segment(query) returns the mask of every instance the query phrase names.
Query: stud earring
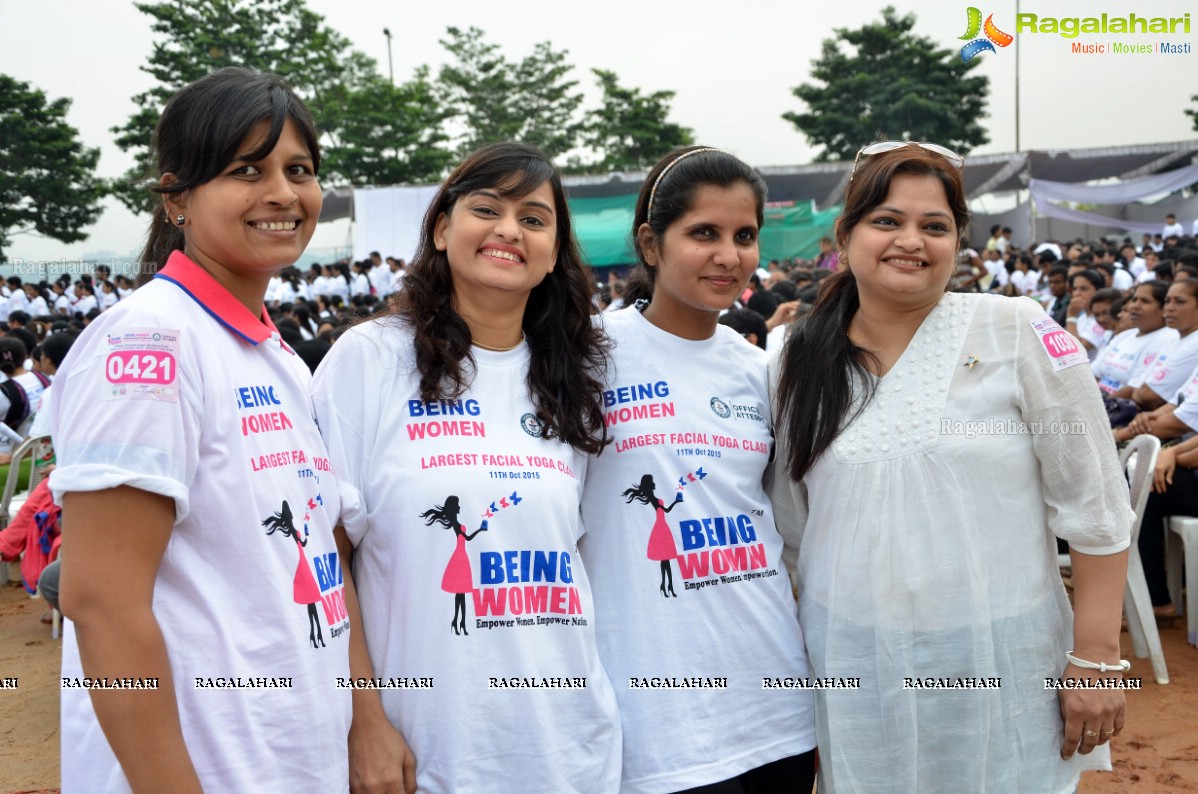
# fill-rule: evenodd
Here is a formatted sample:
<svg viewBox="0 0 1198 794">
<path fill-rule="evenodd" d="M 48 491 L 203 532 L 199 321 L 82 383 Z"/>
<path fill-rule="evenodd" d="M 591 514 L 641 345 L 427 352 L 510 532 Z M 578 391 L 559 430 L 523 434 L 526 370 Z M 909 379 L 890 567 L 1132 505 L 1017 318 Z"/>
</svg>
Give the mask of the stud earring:
<svg viewBox="0 0 1198 794">
<path fill-rule="evenodd" d="M 185 215 L 180 214 L 175 217 L 175 225 L 180 227 L 184 226 L 185 222 Z"/>
</svg>

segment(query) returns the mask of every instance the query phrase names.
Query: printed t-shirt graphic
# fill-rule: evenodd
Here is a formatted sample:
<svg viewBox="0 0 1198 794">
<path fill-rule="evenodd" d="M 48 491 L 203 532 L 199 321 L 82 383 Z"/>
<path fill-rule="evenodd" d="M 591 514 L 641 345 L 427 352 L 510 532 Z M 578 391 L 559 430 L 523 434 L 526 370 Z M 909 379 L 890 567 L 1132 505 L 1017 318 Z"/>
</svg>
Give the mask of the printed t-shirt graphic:
<svg viewBox="0 0 1198 794">
<path fill-rule="evenodd" d="M 578 507 L 587 458 L 564 443 L 546 437 L 527 393 L 528 346 L 505 353 L 471 350 L 477 365 L 468 371 L 470 387 L 456 400 L 422 400 L 411 333 L 400 317 L 389 317 L 357 326 L 342 337 L 316 373 L 312 398 L 342 492 L 341 522 L 355 547 L 354 574 L 374 676 L 434 680 L 430 688 L 380 690 L 383 708 L 417 755 L 418 786 L 423 791 L 609 792 L 618 788 L 620 734 L 614 696 L 597 654 L 590 583 L 575 548 L 582 531 Z"/>
<path fill-rule="evenodd" d="M 788 577 L 781 562 L 782 545 L 761 480 L 772 448 L 765 354 L 722 325 L 711 339 L 691 342 L 664 332 L 631 308 L 605 314 L 601 321 L 613 344 L 613 362 L 603 394 L 606 423 L 614 442 L 588 463 L 582 510 L 586 534 L 579 545 L 594 587 L 601 657 L 614 682 L 625 733 L 622 791 L 649 794 L 681 790 L 724 780 L 753 768 L 809 750 L 815 745 L 812 693 L 798 689 L 764 689 L 763 679 L 806 678 L 808 668 Z"/>
<path fill-rule="evenodd" d="M 179 252 L 153 281 L 97 318 L 74 346 L 57 375 L 52 409 L 59 466 L 50 480 L 57 499 L 67 492 L 102 490 L 126 485 L 174 499 L 176 519 L 155 583 L 153 609 L 167 645 L 184 737 L 206 790 L 255 791 L 265 778 L 295 792 L 345 791 L 348 766 L 344 759 L 350 714 L 350 692 L 336 689 L 336 678 L 348 676 L 348 630 L 340 566 L 331 530 L 339 509 L 337 488 L 323 442 L 311 417 L 306 366 L 282 342 L 267 316 L 255 317 L 205 271 Z M 87 691 L 64 687 L 62 694 L 63 782 L 64 791 L 125 790 L 128 786 L 95 717 Z M 263 530 L 265 518 L 282 519 L 281 504 L 309 506 L 299 565 L 295 545 Z M 343 749 L 318 765 L 292 762 L 296 726 L 317 746 Z M 72 625 L 64 631 L 63 678 L 83 676 Z M 297 609 L 297 591 L 312 602 Z M 314 576 L 317 593 L 306 582 Z"/>
</svg>

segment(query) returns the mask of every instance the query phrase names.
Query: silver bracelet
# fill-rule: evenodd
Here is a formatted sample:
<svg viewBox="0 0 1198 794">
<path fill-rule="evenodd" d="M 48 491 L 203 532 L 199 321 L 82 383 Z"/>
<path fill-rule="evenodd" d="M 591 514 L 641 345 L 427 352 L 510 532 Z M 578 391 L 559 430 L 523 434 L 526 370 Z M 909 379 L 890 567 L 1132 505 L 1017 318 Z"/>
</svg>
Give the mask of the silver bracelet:
<svg viewBox="0 0 1198 794">
<path fill-rule="evenodd" d="M 1085 660 L 1073 656 L 1072 651 L 1067 651 L 1064 656 L 1069 663 L 1078 668 L 1098 670 L 1103 673 L 1110 671 L 1128 672 L 1131 668 L 1131 661 L 1124 659 L 1119 661 L 1117 664 L 1109 665 L 1105 663 L 1098 663 Z"/>
</svg>

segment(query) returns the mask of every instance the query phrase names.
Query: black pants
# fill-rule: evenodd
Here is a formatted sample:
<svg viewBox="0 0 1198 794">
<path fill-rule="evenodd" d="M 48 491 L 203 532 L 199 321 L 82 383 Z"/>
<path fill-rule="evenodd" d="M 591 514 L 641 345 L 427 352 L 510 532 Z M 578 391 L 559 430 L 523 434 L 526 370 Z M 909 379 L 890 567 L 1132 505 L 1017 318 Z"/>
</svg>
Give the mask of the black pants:
<svg viewBox="0 0 1198 794">
<path fill-rule="evenodd" d="M 1198 477 L 1193 469 L 1177 467 L 1174 473 L 1173 482 L 1162 495 L 1152 491 L 1148 498 L 1141 527 L 1138 544 L 1150 596 L 1154 606 L 1169 605 L 1171 601 L 1167 587 L 1165 563 L 1166 517 L 1171 515 L 1198 516 Z"/>
<path fill-rule="evenodd" d="M 800 755 L 781 759 L 748 771 L 736 777 L 720 782 L 688 789 L 676 794 L 811 794 L 814 785 L 816 753 L 814 749 Z"/>
</svg>

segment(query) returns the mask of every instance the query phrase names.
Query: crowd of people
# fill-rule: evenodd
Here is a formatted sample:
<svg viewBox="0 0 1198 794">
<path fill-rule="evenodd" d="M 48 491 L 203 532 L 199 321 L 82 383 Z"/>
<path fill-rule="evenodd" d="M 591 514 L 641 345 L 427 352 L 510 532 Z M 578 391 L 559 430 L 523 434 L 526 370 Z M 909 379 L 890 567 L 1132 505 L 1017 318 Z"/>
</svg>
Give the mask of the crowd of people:
<svg viewBox="0 0 1198 794">
<path fill-rule="evenodd" d="M 73 285 L 78 303 L 59 316 L 52 296 L 17 282 L 42 326 L 72 335 L 69 353 L 52 335 L 33 359 L 0 338 L 0 372 L 33 391 L 43 383 L 22 368 L 51 368 L 54 397 L 41 410 L 58 459 L 48 487 L 62 510 L 61 582 L 49 585 L 63 611 L 62 791 L 277 791 L 725 794 L 821 791 L 1073 791 L 1083 770 L 1109 768 L 1109 742 L 1124 726 L 1119 627 L 1131 516 L 1111 418 L 1122 400 L 1136 403 L 1126 432 L 1183 432 L 1189 403 L 1169 401 L 1198 377 L 1176 378 L 1198 315 L 1181 239 L 1123 255 L 1096 244 L 1050 242 L 1020 252 L 999 227 L 980 255 L 962 242 L 968 223 L 960 156 L 936 143 L 878 142 L 857 154 L 837 228 L 813 261 L 759 261 L 766 186 L 756 170 L 722 150 L 694 145 L 668 153 L 646 175 L 630 230 L 638 262 L 599 286 L 580 255 L 560 174 L 546 155 L 526 144 L 491 143 L 462 160 L 431 199 L 413 261 L 381 258 L 294 269 L 320 217 L 318 133 L 305 106 L 277 76 L 225 68 L 183 88 L 164 108 L 155 136 L 157 206 L 141 260 L 150 270 L 137 290 L 102 271 Z M 989 435 L 951 431 L 995 419 L 1086 427 L 1088 432 Z M 1075 598 L 1066 600 L 1051 538 L 1070 544 Z M 1170 461 L 1198 464 L 1198 449 L 1181 445 Z M 31 313 L 12 304 L 9 324 Z"/>
</svg>

